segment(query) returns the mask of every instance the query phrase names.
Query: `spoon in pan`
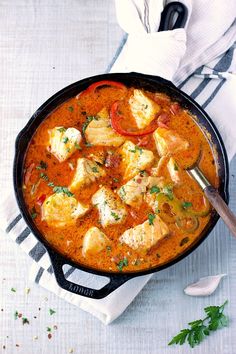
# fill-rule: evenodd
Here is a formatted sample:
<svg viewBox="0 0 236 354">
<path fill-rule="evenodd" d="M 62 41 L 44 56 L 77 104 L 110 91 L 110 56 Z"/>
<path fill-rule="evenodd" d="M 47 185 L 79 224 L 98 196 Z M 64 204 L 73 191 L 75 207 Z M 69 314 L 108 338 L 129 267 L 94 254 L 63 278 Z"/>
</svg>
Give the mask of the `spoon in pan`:
<svg viewBox="0 0 236 354">
<path fill-rule="evenodd" d="M 236 217 L 227 205 L 223 199 L 220 195 L 216 188 L 213 187 L 208 180 L 204 175 L 198 166 L 201 156 L 201 149 L 197 160 L 192 166 L 187 168 L 186 170 L 191 177 L 195 179 L 202 189 L 211 204 L 223 220 L 233 235 L 236 237 Z"/>
</svg>

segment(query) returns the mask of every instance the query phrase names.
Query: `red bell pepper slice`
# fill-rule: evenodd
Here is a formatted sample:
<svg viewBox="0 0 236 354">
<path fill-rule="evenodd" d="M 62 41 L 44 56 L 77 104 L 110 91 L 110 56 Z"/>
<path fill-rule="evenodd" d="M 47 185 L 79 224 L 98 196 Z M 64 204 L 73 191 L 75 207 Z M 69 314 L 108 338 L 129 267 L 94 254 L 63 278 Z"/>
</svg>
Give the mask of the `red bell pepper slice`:
<svg viewBox="0 0 236 354">
<path fill-rule="evenodd" d="M 103 81 L 96 82 L 92 84 L 85 90 L 80 93 L 77 97 L 80 97 L 84 95 L 90 93 L 94 91 L 98 88 L 102 86 L 109 86 L 114 87 L 116 88 L 125 90 L 126 88 L 127 87 L 123 84 L 119 82 L 108 80 L 101 80 Z"/>
<path fill-rule="evenodd" d="M 37 200 L 38 201 L 36 201 L 38 205 L 42 206 L 42 205 L 44 202 L 46 198 L 46 194 L 42 194 Z"/>
<path fill-rule="evenodd" d="M 111 125 L 114 130 L 121 135 L 128 136 L 142 136 L 150 134 L 155 131 L 158 126 L 158 125 L 157 121 L 153 121 L 149 126 L 148 128 L 144 130 L 140 130 L 135 132 L 128 131 L 121 127 L 120 122 L 126 118 L 124 117 L 120 114 L 118 112 L 119 101 L 115 101 L 117 102 L 114 102 L 111 108 L 110 116 L 111 118 Z"/>
</svg>

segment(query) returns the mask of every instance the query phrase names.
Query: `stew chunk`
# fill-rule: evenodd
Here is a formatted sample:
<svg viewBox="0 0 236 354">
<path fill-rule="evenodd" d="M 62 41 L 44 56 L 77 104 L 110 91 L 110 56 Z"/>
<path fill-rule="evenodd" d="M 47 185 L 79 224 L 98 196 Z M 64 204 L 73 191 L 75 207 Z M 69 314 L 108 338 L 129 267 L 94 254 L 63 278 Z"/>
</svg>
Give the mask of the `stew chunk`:
<svg viewBox="0 0 236 354">
<path fill-rule="evenodd" d="M 138 129 L 142 129 L 148 126 L 155 117 L 158 112 L 159 112 L 160 108 L 160 106 L 145 95 L 144 94 L 141 90 L 135 89 L 133 94 L 130 98 L 129 101 L 130 107 L 132 114 L 135 119 Z"/>
<path fill-rule="evenodd" d="M 109 243 L 109 239 L 108 238 L 99 228 L 95 227 L 91 227 L 86 233 L 83 240 L 83 245 L 82 250 L 83 256 L 92 255 L 96 254 L 103 250 Z"/>
<path fill-rule="evenodd" d="M 42 206 L 42 220 L 46 221 L 48 225 L 56 227 L 62 227 L 75 224 L 77 218 L 82 217 L 89 209 L 88 207 L 83 205 L 76 200 L 73 196 L 69 196 L 63 193 L 55 193 L 47 198 L 44 202 Z"/>
<path fill-rule="evenodd" d="M 75 174 L 72 181 L 70 186 L 69 187 L 70 190 L 73 191 L 85 185 L 88 185 L 92 183 L 97 179 L 106 175 L 105 171 L 95 162 L 85 158 L 79 158 L 77 161 L 77 165 L 76 169 Z"/>
<path fill-rule="evenodd" d="M 125 139 L 125 138 L 118 134 L 113 130 L 111 126 L 109 114 L 106 108 L 103 108 L 97 115 L 88 125 L 85 132 L 85 136 L 87 141 L 93 145 L 107 146 L 111 146 L 118 147 L 124 143 Z"/>
<path fill-rule="evenodd" d="M 148 220 L 141 224 L 129 229 L 124 232 L 120 238 L 121 243 L 126 243 L 130 247 L 135 250 L 137 249 L 142 250 L 149 250 L 153 246 L 159 241 L 169 234 L 169 230 L 167 226 L 158 215 L 153 215 L 155 219 L 151 221 Z"/>
<path fill-rule="evenodd" d="M 167 168 L 169 172 L 170 176 L 172 180 L 175 184 L 179 184 L 181 181 L 181 171 L 180 167 L 174 159 L 175 158 L 171 157 L 168 162 L 167 164 Z"/>
<path fill-rule="evenodd" d="M 81 139 L 81 135 L 80 131 L 74 128 L 69 128 L 67 129 L 63 127 L 56 127 L 50 130 L 49 131 L 49 149 L 52 154 L 60 161 L 58 162 L 62 162 L 69 158 L 77 149 L 80 143 Z"/>
<path fill-rule="evenodd" d="M 152 151 L 145 149 L 139 147 L 130 141 L 126 141 L 121 148 L 121 153 L 123 158 L 122 163 L 122 164 L 124 168 L 124 179 L 128 179 L 133 177 L 138 174 L 141 170 L 145 170 L 147 168 L 151 166 L 154 160 L 154 155 Z"/>
<path fill-rule="evenodd" d="M 148 183 L 148 177 L 142 177 L 139 175 L 136 176 L 130 180 L 118 190 L 118 194 L 123 201 L 127 204 L 134 207 L 138 207 L 142 204 L 144 197 L 144 193 L 146 192 L 146 188 Z"/>
<path fill-rule="evenodd" d="M 172 154 L 188 149 L 189 145 L 188 141 L 180 136 L 179 134 L 172 130 L 164 128 L 158 127 L 153 134 L 157 149 L 159 155 L 162 156 L 170 154 Z"/>
<path fill-rule="evenodd" d="M 127 213 L 127 212 L 121 201 L 117 198 L 115 194 L 108 188 L 103 186 L 102 188 L 101 188 L 93 195 L 92 200 L 92 204 L 97 207 L 101 224 L 104 227 L 111 225 L 122 223 L 126 217 Z"/>
</svg>

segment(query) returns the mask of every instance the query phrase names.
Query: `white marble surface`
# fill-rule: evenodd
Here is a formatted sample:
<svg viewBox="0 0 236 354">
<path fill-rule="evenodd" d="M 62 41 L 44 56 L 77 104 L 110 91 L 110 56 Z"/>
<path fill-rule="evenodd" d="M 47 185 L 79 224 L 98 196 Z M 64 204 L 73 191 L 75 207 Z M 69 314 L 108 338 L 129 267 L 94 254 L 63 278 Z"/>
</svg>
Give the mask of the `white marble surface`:
<svg viewBox="0 0 236 354">
<path fill-rule="evenodd" d="M 109 326 L 105 327 L 98 320 L 33 284 L 27 280 L 30 260 L 5 234 L 0 233 L 0 353 L 53 354 L 65 354 L 73 347 L 74 353 L 93 354 L 148 354 L 191 353 L 190 347 L 167 347 L 169 339 L 190 321 L 199 318 L 203 315 L 203 308 L 210 304 L 222 304 L 226 298 L 230 301 L 226 311 L 230 314 L 230 327 L 215 333 L 194 350 L 195 353 L 204 354 L 216 352 L 223 354 L 236 354 L 236 342 L 234 333 L 236 329 L 236 285 L 236 242 L 229 234 L 223 223 L 219 222 L 213 233 L 207 239 L 194 253 L 178 264 L 155 275 L 148 284 L 121 317 Z M 0 111 L 0 196 L 4 197 L 11 188 L 12 161 L 15 136 L 39 105 L 59 89 L 81 78 L 103 72 L 112 58 L 122 35 L 115 18 L 114 3 L 110 0 L 57 0 L 0 0 Z M 184 295 L 183 288 L 200 277 L 224 272 L 228 274 L 214 294 L 206 298 L 194 298 Z M 230 183 L 231 206 L 236 212 L 236 176 L 236 160 L 231 165 L 231 178 Z M 20 320 L 14 320 L 15 309 L 30 319 L 30 325 L 22 325 Z M 52 339 L 48 340 L 46 326 L 58 325 L 58 329 L 53 331 Z M 49 307 L 57 311 L 53 316 L 49 316 Z M 31 291 L 28 295 L 24 292 L 26 287 L 30 287 Z M 15 293 L 11 291 L 12 286 L 17 289 Z"/>
</svg>

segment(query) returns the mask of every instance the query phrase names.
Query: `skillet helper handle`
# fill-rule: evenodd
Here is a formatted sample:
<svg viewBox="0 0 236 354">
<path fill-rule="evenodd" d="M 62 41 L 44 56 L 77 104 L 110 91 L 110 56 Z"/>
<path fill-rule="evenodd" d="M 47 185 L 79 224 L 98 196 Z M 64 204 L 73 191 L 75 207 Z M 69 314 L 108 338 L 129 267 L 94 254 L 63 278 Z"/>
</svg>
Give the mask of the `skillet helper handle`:
<svg viewBox="0 0 236 354">
<path fill-rule="evenodd" d="M 107 277 L 111 280 L 107 284 L 100 289 L 95 289 L 86 287 L 72 282 L 66 279 L 63 270 L 63 265 L 67 264 L 63 257 L 62 257 L 53 251 L 51 250 L 47 252 L 49 252 L 56 280 L 60 287 L 66 290 L 75 294 L 94 299 L 101 299 L 107 296 L 127 281 L 133 277 L 128 275 L 122 274 L 118 274 L 104 275 L 104 277 Z"/>
<path fill-rule="evenodd" d="M 204 190 L 204 192 L 210 202 L 217 212 L 221 217 L 224 221 L 227 226 L 230 230 L 234 237 L 236 237 L 236 217 L 227 205 L 223 199 L 215 188 L 211 186 L 207 186 Z"/>
</svg>

